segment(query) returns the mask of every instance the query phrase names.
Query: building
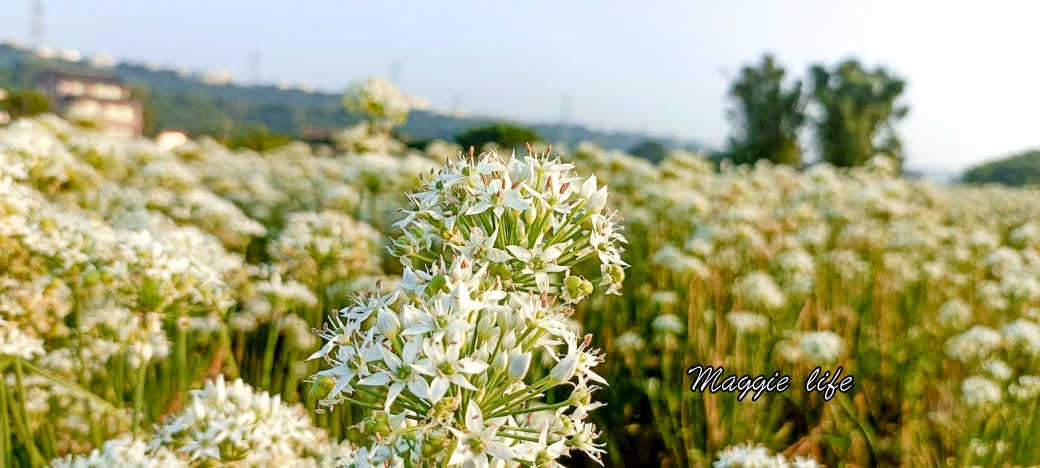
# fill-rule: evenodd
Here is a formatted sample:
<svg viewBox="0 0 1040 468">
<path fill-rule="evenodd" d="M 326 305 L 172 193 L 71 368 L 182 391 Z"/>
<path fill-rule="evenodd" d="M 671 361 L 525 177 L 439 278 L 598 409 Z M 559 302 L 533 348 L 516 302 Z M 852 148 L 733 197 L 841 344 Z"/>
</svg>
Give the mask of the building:
<svg viewBox="0 0 1040 468">
<path fill-rule="evenodd" d="M 155 141 L 158 147 L 163 150 L 169 150 L 182 144 L 186 143 L 189 139 L 187 134 L 182 131 L 170 129 L 165 129 L 156 134 Z"/>
<path fill-rule="evenodd" d="M 129 85 L 111 73 L 88 71 L 51 70 L 41 75 L 37 81 L 37 88 L 49 98 L 53 109 L 72 121 L 86 121 L 91 123 L 104 133 L 117 137 L 131 139 L 140 137 L 143 126 L 143 115 L 140 103 L 130 100 Z"/>
<path fill-rule="evenodd" d="M 7 124 L 10 120 L 10 116 L 5 110 L 0 110 L 0 125 Z M 0 87 L 0 109 L 4 108 L 3 101 L 7 100 L 8 94 L 6 90 Z"/>
</svg>

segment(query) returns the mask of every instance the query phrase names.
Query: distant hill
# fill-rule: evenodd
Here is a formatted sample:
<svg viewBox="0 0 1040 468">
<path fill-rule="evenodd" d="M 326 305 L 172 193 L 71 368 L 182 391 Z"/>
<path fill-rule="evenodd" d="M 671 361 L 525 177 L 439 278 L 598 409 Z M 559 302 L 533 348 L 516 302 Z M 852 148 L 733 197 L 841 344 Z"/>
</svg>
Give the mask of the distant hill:
<svg viewBox="0 0 1040 468">
<path fill-rule="evenodd" d="M 333 131 L 357 122 L 357 118 L 344 110 L 339 94 L 288 89 L 272 86 L 242 86 L 234 84 L 210 84 L 191 74 L 169 70 L 161 70 L 140 64 L 120 63 L 109 69 L 136 87 L 135 97 L 145 103 L 151 121 L 146 132 L 167 128 L 179 129 L 194 135 L 208 135 L 226 138 L 262 126 L 273 132 L 311 141 L 322 141 Z M 699 144 L 649 136 L 633 132 L 597 132 L 579 125 L 565 125 L 550 123 L 533 124 L 517 122 L 533 128 L 544 138 L 553 142 L 563 142 L 573 145 L 581 141 L 591 141 L 608 148 L 626 150 L 648 140 L 657 141 L 669 147 L 682 147 L 695 150 L 703 148 Z M 416 141 L 439 139 L 449 140 L 467 128 L 496 121 L 512 121 L 496 117 L 462 117 L 424 110 L 413 110 L 400 132 L 402 139 Z M 58 66 L 75 68 L 92 66 L 85 62 L 73 62 L 54 58 L 43 59 L 26 50 L 6 44 L 0 44 L 0 86 L 32 87 L 35 76 L 46 69 Z"/>
<path fill-rule="evenodd" d="M 995 183 L 1012 186 L 1035 185 L 1040 184 L 1040 150 L 1032 150 L 972 167 L 966 171 L 962 179 L 963 182 L 976 184 Z"/>
</svg>

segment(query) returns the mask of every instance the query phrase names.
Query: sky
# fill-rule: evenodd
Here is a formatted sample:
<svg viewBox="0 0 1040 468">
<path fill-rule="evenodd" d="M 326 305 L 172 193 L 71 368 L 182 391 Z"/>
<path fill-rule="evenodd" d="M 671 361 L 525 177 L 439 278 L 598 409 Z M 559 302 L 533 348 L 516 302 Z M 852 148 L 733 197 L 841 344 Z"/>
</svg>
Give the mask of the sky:
<svg viewBox="0 0 1040 468">
<path fill-rule="evenodd" d="M 531 122 L 570 122 L 601 130 L 634 130 L 722 147 L 730 133 L 728 87 L 742 66 L 758 62 L 764 53 L 772 53 L 794 79 L 805 76 L 811 63 L 832 66 L 852 56 L 868 67 L 881 66 L 908 82 L 902 101 L 910 106 L 910 114 L 897 125 L 910 167 L 958 171 L 972 164 L 1040 146 L 1040 65 L 1035 46 L 1040 43 L 1040 2 L 955 2 L 712 1 L 569 1 L 481 2 L 325 1 L 192 1 L 172 2 L 43 0 L 43 45 L 111 55 L 116 59 L 202 71 L 230 70 L 240 83 L 306 83 L 324 91 L 341 92 L 350 83 L 373 75 L 387 76 L 408 93 L 428 99 L 434 107 Z M 32 0 L 0 0 L 0 39 L 30 42 Z"/>
</svg>

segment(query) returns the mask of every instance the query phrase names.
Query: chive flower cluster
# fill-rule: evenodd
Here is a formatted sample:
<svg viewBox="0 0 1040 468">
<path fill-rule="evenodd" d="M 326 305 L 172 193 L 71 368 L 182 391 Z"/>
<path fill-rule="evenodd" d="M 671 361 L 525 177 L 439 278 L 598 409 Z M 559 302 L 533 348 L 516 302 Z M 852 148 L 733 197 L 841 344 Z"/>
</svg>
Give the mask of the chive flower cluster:
<svg viewBox="0 0 1040 468">
<path fill-rule="evenodd" d="M 354 466 L 558 466 L 558 459 L 580 450 L 598 461 L 603 451 L 595 426 L 587 420 L 590 411 L 600 406 L 590 395 L 607 382 L 592 369 L 604 359 L 589 335 L 581 336 L 566 325 L 574 306 L 593 293 L 597 285 L 608 293 L 618 294 L 624 277 L 623 242 L 616 212 L 606 210 L 607 192 L 593 177 L 583 178 L 548 152 L 522 158 L 501 156 L 495 152 L 462 157 L 423 177 L 423 185 L 410 195 L 404 218 L 395 225 L 404 232 L 389 249 L 405 267 L 401 280 L 387 293 L 366 293 L 342 310 L 319 333 L 326 344 L 309 358 L 326 360 L 328 367 L 312 376 L 312 393 L 325 409 L 348 403 L 365 409 L 366 417 L 358 426 L 368 441 L 354 455 Z M 598 275 L 590 280 L 576 271 L 583 263 L 598 264 Z"/>
</svg>

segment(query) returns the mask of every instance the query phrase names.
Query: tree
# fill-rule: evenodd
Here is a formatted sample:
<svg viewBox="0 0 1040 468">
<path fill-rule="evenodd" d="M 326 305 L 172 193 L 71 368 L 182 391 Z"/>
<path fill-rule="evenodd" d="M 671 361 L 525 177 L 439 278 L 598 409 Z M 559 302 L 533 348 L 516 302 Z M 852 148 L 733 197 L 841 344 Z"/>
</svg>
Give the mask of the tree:
<svg viewBox="0 0 1040 468">
<path fill-rule="evenodd" d="M 493 142 L 504 148 L 514 148 L 522 146 L 526 143 L 533 143 L 539 141 L 540 137 L 534 130 L 518 125 L 506 123 L 494 123 L 487 125 L 470 128 L 457 135 L 455 141 L 466 150 L 472 146 L 479 151 L 488 143 Z"/>
<path fill-rule="evenodd" d="M 146 136 L 154 136 L 156 133 L 156 116 L 155 107 L 151 101 L 150 91 L 147 86 L 138 84 L 129 85 L 129 95 L 130 99 L 136 101 L 141 105 L 142 113 L 142 134 Z"/>
<path fill-rule="evenodd" d="M 628 152 L 633 155 L 641 157 L 650 161 L 656 164 L 665 159 L 669 154 L 668 148 L 659 142 L 654 140 L 646 140 L 631 148 Z"/>
<path fill-rule="evenodd" d="M 259 152 L 265 152 L 273 150 L 291 143 L 292 139 L 288 136 L 276 134 L 272 134 L 266 126 L 262 124 L 256 124 L 246 132 L 236 136 L 226 142 L 229 148 L 247 148 Z"/>
<path fill-rule="evenodd" d="M 842 63 L 832 72 L 817 64 L 811 68 L 811 94 L 819 108 L 819 116 L 814 122 L 816 142 L 823 160 L 839 167 L 859 166 L 878 153 L 886 153 L 902 161 L 901 143 L 894 129 L 894 123 L 908 114 L 908 107 L 895 103 L 905 89 L 905 82 L 880 67 L 868 72 L 855 60 L 850 59 Z"/>
<path fill-rule="evenodd" d="M 1040 184 L 1040 150 L 1033 150 L 995 161 L 978 165 L 967 170 L 963 176 L 962 181 L 975 184 L 996 183 L 1012 186 L 1032 185 Z"/>
<path fill-rule="evenodd" d="M 797 81 L 787 88 L 783 86 L 785 70 L 776 64 L 772 56 L 766 55 L 757 67 L 744 67 L 739 77 L 733 84 L 729 93 L 735 104 L 729 115 L 735 127 L 734 134 L 729 140 L 728 157 L 732 162 L 739 164 L 752 164 L 761 158 L 779 164 L 801 165 L 802 152 L 798 144 L 798 134 L 806 121 L 805 104 L 802 98 L 801 82 Z"/>
<path fill-rule="evenodd" d="M 6 111 L 12 120 L 44 113 L 50 110 L 50 103 L 48 98 L 43 94 L 35 90 L 24 88 L 9 89 L 7 98 L 0 102 L 0 110 Z"/>
</svg>

